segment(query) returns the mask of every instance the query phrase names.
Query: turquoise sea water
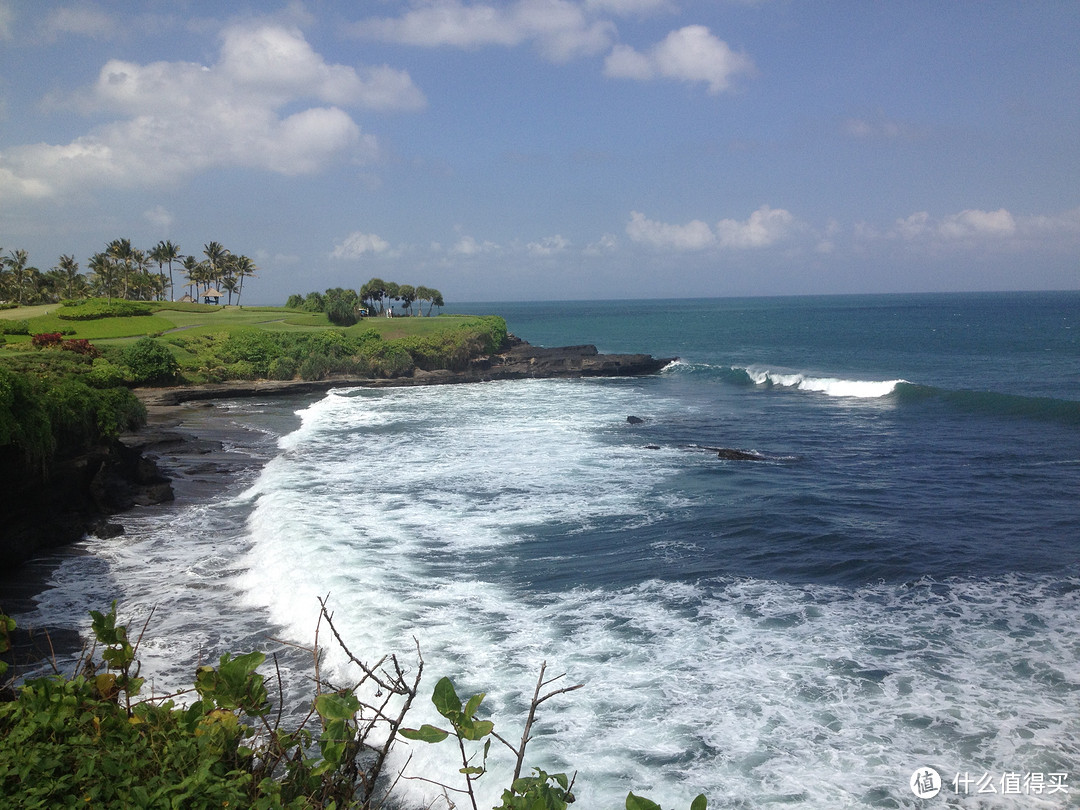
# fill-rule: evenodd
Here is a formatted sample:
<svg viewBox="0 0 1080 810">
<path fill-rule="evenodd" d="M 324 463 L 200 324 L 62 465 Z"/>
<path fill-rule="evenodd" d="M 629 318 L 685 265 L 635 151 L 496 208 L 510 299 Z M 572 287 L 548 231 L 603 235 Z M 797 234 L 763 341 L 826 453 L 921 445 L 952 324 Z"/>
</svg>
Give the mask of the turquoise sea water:
<svg viewBox="0 0 1080 810">
<path fill-rule="evenodd" d="M 629 789 L 677 808 L 704 791 L 713 807 L 1066 807 L 1080 799 L 1080 293 L 1040 293 L 675 301 L 450 305 L 447 310 L 502 314 L 515 334 L 537 345 L 595 344 L 604 352 L 646 352 L 679 360 L 649 378 L 517 381 L 423 388 L 337 391 L 315 402 L 275 401 L 229 404 L 236 422 L 257 430 L 267 464 L 203 504 L 129 515 L 126 541 L 91 544 L 92 556 L 58 573 L 71 589 L 93 580 L 92 594 L 118 588 L 130 605 L 165 604 L 171 635 L 145 651 L 166 685 L 198 660 L 275 636 L 308 643 L 315 629 L 315 597 L 330 594 L 339 628 L 355 649 L 407 654 L 417 638 L 429 673 L 452 675 L 461 692 L 486 691 L 497 726 L 518 737 L 521 710 L 541 662 L 585 686 L 544 711 L 528 760 L 550 771 L 578 770 L 578 807 L 618 808 Z M 908 784 L 914 771 L 935 768 L 944 782 L 938 797 L 919 799 Z M 411 770 L 454 772 L 437 748 L 416 747 Z M 486 806 L 494 804 L 504 763 L 495 759 Z M 754 453 L 760 460 L 723 460 L 715 447 Z M 434 795 L 424 782 L 404 782 L 418 803 Z"/>
</svg>

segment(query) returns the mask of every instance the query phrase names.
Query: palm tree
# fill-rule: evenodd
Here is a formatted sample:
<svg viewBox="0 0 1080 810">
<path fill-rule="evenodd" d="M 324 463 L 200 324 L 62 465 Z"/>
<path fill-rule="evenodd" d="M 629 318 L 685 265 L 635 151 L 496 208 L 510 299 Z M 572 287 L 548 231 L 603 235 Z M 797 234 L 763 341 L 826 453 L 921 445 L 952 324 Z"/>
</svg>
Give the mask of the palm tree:
<svg viewBox="0 0 1080 810">
<path fill-rule="evenodd" d="M 99 294 L 104 292 L 111 303 L 118 270 L 118 266 L 107 253 L 96 253 L 90 258 L 89 268 L 93 275 L 95 289 Z"/>
<path fill-rule="evenodd" d="M 198 297 L 195 289 L 198 283 L 200 262 L 193 256 L 188 255 L 183 258 L 182 265 L 187 281 L 186 285 L 189 289 L 189 295 L 192 299 L 197 301 Z"/>
<path fill-rule="evenodd" d="M 181 260 L 180 247 L 168 240 L 161 241 L 151 250 L 150 255 L 152 259 L 158 263 L 159 269 L 159 275 L 163 265 L 167 264 L 169 271 L 169 281 L 168 286 L 170 290 L 170 300 L 175 300 L 173 278 L 173 261 Z"/>
<path fill-rule="evenodd" d="M 106 254 L 115 264 L 122 265 L 121 273 L 123 281 L 122 297 L 127 299 L 132 267 L 132 248 L 130 239 L 115 239 L 107 245 Z"/>
<path fill-rule="evenodd" d="M 62 282 L 64 290 L 66 294 L 66 298 L 71 299 L 75 297 L 74 290 L 77 278 L 79 278 L 79 264 L 75 259 L 73 255 L 61 255 L 56 268 L 59 272 L 59 278 Z"/>
<path fill-rule="evenodd" d="M 209 271 L 207 281 L 209 289 L 209 283 L 219 284 L 226 271 L 227 259 L 230 254 L 220 243 L 213 241 L 203 246 Z"/>
<path fill-rule="evenodd" d="M 11 251 L 6 263 L 11 275 L 10 283 L 15 293 L 17 304 L 22 305 L 28 282 L 31 277 L 33 268 L 28 267 L 28 252 L 23 249 L 19 249 Z"/>
<path fill-rule="evenodd" d="M 222 290 L 228 292 L 228 305 L 232 306 L 232 294 L 237 290 L 238 284 L 237 280 L 230 272 L 222 280 L 220 286 Z"/>
<path fill-rule="evenodd" d="M 234 256 L 233 271 L 235 275 L 239 280 L 239 288 L 237 296 L 238 307 L 242 296 L 243 282 L 245 277 L 253 277 L 258 269 L 253 260 L 245 255 Z"/>
</svg>

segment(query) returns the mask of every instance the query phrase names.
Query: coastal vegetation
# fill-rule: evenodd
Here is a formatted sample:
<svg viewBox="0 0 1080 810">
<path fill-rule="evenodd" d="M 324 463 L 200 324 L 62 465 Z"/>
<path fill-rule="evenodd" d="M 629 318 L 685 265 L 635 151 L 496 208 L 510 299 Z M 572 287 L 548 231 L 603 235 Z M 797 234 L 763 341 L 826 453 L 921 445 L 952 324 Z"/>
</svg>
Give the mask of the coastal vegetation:
<svg viewBox="0 0 1080 810">
<path fill-rule="evenodd" d="M 403 726 L 420 688 L 424 664 L 418 645 L 411 667 L 391 654 L 372 665 L 352 655 L 339 635 L 323 600 L 320 619 L 361 676 L 345 689 L 329 682 L 320 668 L 323 652 L 316 641 L 312 649 L 314 695 L 308 706 L 284 721 L 280 673 L 277 680 L 278 704 L 272 702 L 265 676 L 258 671 L 268 660 L 263 652 L 221 656 L 218 666 L 200 665 L 191 688 L 166 696 L 144 695 L 137 654 L 150 617 L 134 640 L 127 626 L 118 622 L 116 602 L 108 612 L 91 611 L 94 646 L 77 661 L 71 674 L 56 672 L 8 689 L 0 706 L 0 800 L 9 808 L 76 806 L 107 808 L 239 807 L 273 809 L 401 807 L 394 792 L 401 779 L 421 779 L 437 786 L 451 808 L 461 803 L 478 810 L 475 783 L 487 774 L 492 740 L 508 748 L 514 760 L 513 774 L 494 810 L 565 810 L 573 800 L 574 777 L 535 768 L 522 776 L 526 751 L 540 705 L 581 685 L 546 690 L 563 676 L 545 679 L 546 665 L 541 668 L 519 742 L 479 713 L 484 693 L 461 701 L 449 677 L 437 681 L 431 700 L 451 731 L 426 724 L 415 730 Z M 388 757 L 399 740 L 435 743 L 452 738 L 460 753 L 462 766 L 455 775 L 389 773 Z M 661 810 L 657 803 L 629 792 L 626 810 Z M 7 650 L 14 621 L 0 613 L 0 652 Z M 692 801 L 691 810 L 707 810 L 703 794 Z"/>
<path fill-rule="evenodd" d="M 43 271 L 31 264 L 27 251 L 22 249 L 0 250 L 0 300 L 16 306 L 54 303 L 97 296 L 138 301 L 175 300 L 176 284 L 175 269 L 183 269 L 183 285 L 189 291 L 181 300 L 199 301 L 200 295 L 216 304 L 222 295 L 227 295 L 229 304 L 240 302 L 245 280 L 254 276 L 258 268 L 248 256 L 234 253 L 215 240 L 205 244 L 200 255 L 183 255 L 178 244 L 164 239 L 148 250 L 134 247 L 129 237 L 110 240 L 103 250 L 92 255 L 87 262 L 88 273 L 80 272 L 80 263 L 70 254 L 61 255 L 53 268 Z"/>
</svg>

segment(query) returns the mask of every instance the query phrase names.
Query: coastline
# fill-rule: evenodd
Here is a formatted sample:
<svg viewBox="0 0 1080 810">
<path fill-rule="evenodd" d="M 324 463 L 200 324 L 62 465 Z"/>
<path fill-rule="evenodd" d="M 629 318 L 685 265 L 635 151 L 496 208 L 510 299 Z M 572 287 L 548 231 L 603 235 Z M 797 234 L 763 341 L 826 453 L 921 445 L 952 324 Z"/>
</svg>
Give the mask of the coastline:
<svg viewBox="0 0 1080 810">
<path fill-rule="evenodd" d="M 11 652 L 4 657 L 15 666 L 11 674 L 26 673 L 52 657 L 67 658 L 76 656 L 84 643 L 77 630 L 36 620 L 38 598 L 53 587 L 56 571 L 67 558 L 84 554 L 82 543 L 90 535 L 105 539 L 124 534 L 124 527 L 112 519 L 135 508 L 167 509 L 193 503 L 221 491 L 223 481 L 262 466 L 266 460 L 251 429 L 233 419 L 221 403 L 237 399 L 264 398 L 300 406 L 332 389 L 347 387 L 397 387 L 460 384 L 515 379 L 639 376 L 655 373 L 672 361 L 641 354 L 626 355 L 600 354 L 594 346 L 536 348 L 514 337 L 505 353 L 473 360 L 465 370 L 416 371 L 412 376 L 386 379 L 334 376 L 315 381 L 236 381 L 218 384 L 133 389 L 147 409 L 147 425 L 118 438 L 121 451 L 132 460 L 121 504 L 114 504 L 93 514 L 81 514 L 83 531 L 65 542 L 46 545 L 0 576 L 0 609 L 19 619 Z M 52 520 L 71 519 L 53 514 Z"/>
</svg>

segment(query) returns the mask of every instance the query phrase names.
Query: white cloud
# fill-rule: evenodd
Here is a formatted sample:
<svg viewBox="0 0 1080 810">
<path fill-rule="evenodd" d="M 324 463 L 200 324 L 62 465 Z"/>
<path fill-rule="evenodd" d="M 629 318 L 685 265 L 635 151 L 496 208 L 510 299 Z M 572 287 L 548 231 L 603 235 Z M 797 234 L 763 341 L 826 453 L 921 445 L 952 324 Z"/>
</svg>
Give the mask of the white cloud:
<svg viewBox="0 0 1080 810">
<path fill-rule="evenodd" d="M 626 233 L 632 241 L 646 244 L 657 248 L 684 251 L 700 250 L 714 243 L 715 236 L 709 226 L 704 222 L 696 220 L 684 225 L 673 225 L 647 219 L 644 214 L 634 211 L 626 228 Z"/>
<path fill-rule="evenodd" d="M 473 236 L 463 236 L 458 241 L 451 249 L 451 253 L 462 256 L 473 256 L 483 254 L 496 252 L 500 249 L 498 245 L 490 241 L 479 242 Z"/>
<path fill-rule="evenodd" d="M 723 41 L 715 37 L 706 26 L 692 25 L 669 33 L 667 37 L 644 54 L 626 45 L 616 45 L 605 61 L 605 76 L 643 80 L 662 78 L 708 83 L 709 93 L 718 94 L 730 88 L 732 78 L 744 74 L 752 74 L 755 69 L 752 60 L 744 54 L 735 52 Z"/>
<path fill-rule="evenodd" d="M 351 28 L 356 35 L 425 47 L 450 46 L 466 49 L 492 45 L 511 47 L 531 40 L 545 56 L 553 61 L 563 62 L 575 57 L 597 54 L 609 48 L 615 33 L 614 25 L 608 21 L 590 18 L 581 5 L 567 0 L 523 0 L 501 5 L 479 3 L 466 5 L 458 0 L 429 0 L 399 17 L 366 19 Z"/>
<path fill-rule="evenodd" d="M 985 236 L 991 237 L 1009 236 L 1016 232 L 1016 223 L 1012 215 L 1004 208 L 994 211 L 966 210 L 945 218 L 938 228 L 941 237 L 957 239 Z"/>
<path fill-rule="evenodd" d="M 341 160 L 370 161 L 377 153 L 377 145 L 340 106 L 413 109 L 423 104 L 423 97 L 406 73 L 384 67 L 362 70 L 326 63 L 310 46 L 297 28 L 265 24 L 233 27 L 223 33 L 220 60 L 211 67 L 185 62 L 158 62 L 145 65 L 114 59 L 105 64 L 83 108 L 88 112 L 112 111 L 123 117 L 63 145 L 35 144 L 12 147 L 0 156 L 0 168 L 26 196 L 62 193 L 89 187 L 145 187 L 178 181 L 210 168 L 239 166 L 291 175 L 316 173 Z M 284 116 L 280 111 L 314 99 L 330 106 L 311 106 Z"/>
<path fill-rule="evenodd" d="M 996 211 L 986 211 L 970 209 L 935 220 L 925 211 L 915 213 L 905 218 L 897 220 L 889 235 L 907 240 L 932 239 L 943 241 L 958 241 L 962 240 L 1011 237 L 1017 233 L 1018 229 L 1017 221 L 1010 212 L 1003 208 Z"/>
<path fill-rule="evenodd" d="M 554 235 L 540 240 L 537 242 L 531 242 L 526 245 L 528 252 L 535 256 L 548 256 L 563 252 L 570 246 L 570 242 L 560 235 Z"/>
<path fill-rule="evenodd" d="M 1062 248 L 1070 245 L 1075 246 L 1080 240 L 1080 207 L 1054 215 L 1014 215 L 1005 208 L 994 210 L 968 209 L 936 218 L 924 210 L 895 221 L 891 228 L 882 230 L 863 223 L 856 226 L 854 233 L 856 239 L 867 242 L 886 240 L 895 240 L 935 250 L 950 249 L 968 250 L 973 248 L 1001 251 Z"/>
<path fill-rule="evenodd" d="M 597 241 L 589 244 L 584 250 L 586 255 L 601 255 L 612 252 L 617 248 L 618 244 L 616 237 L 612 234 L 603 234 Z"/>
<path fill-rule="evenodd" d="M 374 233 L 366 233 L 355 231 L 348 235 L 341 243 L 337 244 L 331 254 L 332 258 L 350 260 L 362 258 L 366 255 L 384 253 L 390 249 L 389 243 Z"/>
<path fill-rule="evenodd" d="M 726 218 L 717 223 L 715 230 L 702 220 L 694 220 L 684 225 L 676 225 L 652 221 L 639 212 L 632 212 L 626 231 L 632 241 L 647 244 L 658 248 L 682 251 L 700 250 L 712 246 L 731 249 L 754 249 L 767 247 L 788 237 L 802 227 L 791 213 L 783 209 L 773 209 L 766 205 L 753 212 L 744 222 Z"/>
<path fill-rule="evenodd" d="M 143 212 L 143 218 L 146 220 L 158 230 L 168 232 L 170 229 L 174 220 L 173 215 L 163 205 L 158 205 L 153 208 Z"/>
<path fill-rule="evenodd" d="M 788 236 L 795 226 L 795 218 L 791 213 L 783 209 L 773 209 L 766 205 L 753 212 L 746 221 L 740 222 L 730 219 L 721 220 L 717 226 L 717 236 L 720 246 L 741 249 L 748 249 L 766 247 Z"/>
</svg>

